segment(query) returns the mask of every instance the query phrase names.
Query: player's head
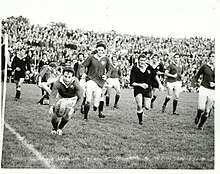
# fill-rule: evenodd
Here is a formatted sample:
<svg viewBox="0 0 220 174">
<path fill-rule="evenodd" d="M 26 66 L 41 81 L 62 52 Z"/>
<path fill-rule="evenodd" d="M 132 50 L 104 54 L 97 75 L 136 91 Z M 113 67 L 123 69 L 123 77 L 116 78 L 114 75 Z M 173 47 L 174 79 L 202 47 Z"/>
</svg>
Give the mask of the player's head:
<svg viewBox="0 0 220 174">
<path fill-rule="evenodd" d="M 208 62 L 213 65 L 215 65 L 215 52 L 213 51 L 211 51 L 208 56 Z"/>
<path fill-rule="evenodd" d="M 106 48 L 107 48 L 105 44 L 102 42 L 98 42 L 96 46 L 97 53 L 98 57 L 103 57 L 104 56 L 106 52 Z"/>
<path fill-rule="evenodd" d="M 138 64 L 139 66 L 143 66 L 146 65 L 147 61 L 147 57 L 143 54 L 140 54 L 138 58 Z"/>
<path fill-rule="evenodd" d="M 64 66 L 63 73 L 63 79 L 64 83 L 68 85 L 69 84 L 71 83 L 75 75 L 75 72 L 73 68 L 69 66 L 65 67 Z"/>
<path fill-rule="evenodd" d="M 173 56 L 173 59 L 172 60 L 176 63 L 178 63 L 180 60 L 180 55 L 177 53 L 176 52 Z"/>
<path fill-rule="evenodd" d="M 84 54 L 80 52 L 77 56 L 77 60 L 80 62 L 83 62 L 84 58 Z"/>
<path fill-rule="evenodd" d="M 113 53 L 111 60 L 112 58 L 112 63 L 114 66 L 117 62 L 117 60 L 118 60 L 116 55 L 114 54 Z"/>
<path fill-rule="evenodd" d="M 154 54 L 152 58 L 152 62 L 155 63 L 159 61 L 159 57 L 158 54 Z"/>
</svg>

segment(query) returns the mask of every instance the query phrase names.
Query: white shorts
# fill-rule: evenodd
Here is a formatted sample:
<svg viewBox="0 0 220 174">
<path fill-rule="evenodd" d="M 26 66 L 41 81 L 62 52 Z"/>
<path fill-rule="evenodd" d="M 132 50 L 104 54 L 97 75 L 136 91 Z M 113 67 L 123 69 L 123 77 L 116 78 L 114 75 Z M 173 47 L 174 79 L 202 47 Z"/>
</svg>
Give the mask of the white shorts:
<svg viewBox="0 0 220 174">
<path fill-rule="evenodd" d="M 182 81 L 177 81 L 175 82 L 167 82 L 167 87 L 171 89 L 181 90 L 182 85 Z"/>
<path fill-rule="evenodd" d="M 87 80 L 86 87 L 86 103 L 92 103 L 92 98 L 93 100 L 95 108 L 96 107 L 100 106 L 99 105 L 99 104 L 101 97 L 102 92 L 102 88 L 99 87 L 93 80 L 89 80 L 88 82 Z"/>
<path fill-rule="evenodd" d="M 120 83 L 118 78 L 108 78 L 106 81 L 108 85 L 109 88 L 114 88 L 116 90 L 117 94 L 121 95 L 120 94 L 121 90 L 120 87 Z"/>
<path fill-rule="evenodd" d="M 215 101 L 215 90 L 209 89 L 202 86 L 200 86 L 199 91 L 199 96 L 205 97 L 210 99 L 211 100 Z"/>
</svg>

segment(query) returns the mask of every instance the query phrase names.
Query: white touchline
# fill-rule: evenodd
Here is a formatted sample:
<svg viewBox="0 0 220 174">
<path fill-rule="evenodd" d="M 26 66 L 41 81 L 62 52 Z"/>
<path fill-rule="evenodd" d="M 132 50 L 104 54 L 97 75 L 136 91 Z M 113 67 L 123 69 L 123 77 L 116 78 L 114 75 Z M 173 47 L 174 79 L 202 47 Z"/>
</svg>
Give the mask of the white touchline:
<svg viewBox="0 0 220 174">
<path fill-rule="evenodd" d="M 42 154 L 35 149 L 31 144 L 27 143 L 27 141 L 23 138 L 25 137 L 23 137 L 12 128 L 9 124 L 5 123 L 5 127 L 13 133 L 19 141 L 21 141 L 22 144 L 26 147 L 35 155 L 37 159 L 41 161 L 45 166 L 47 168 L 55 168 L 55 166 L 49 163 L 49 161 L 45 158 L 44 158 Z"/>
</svg>

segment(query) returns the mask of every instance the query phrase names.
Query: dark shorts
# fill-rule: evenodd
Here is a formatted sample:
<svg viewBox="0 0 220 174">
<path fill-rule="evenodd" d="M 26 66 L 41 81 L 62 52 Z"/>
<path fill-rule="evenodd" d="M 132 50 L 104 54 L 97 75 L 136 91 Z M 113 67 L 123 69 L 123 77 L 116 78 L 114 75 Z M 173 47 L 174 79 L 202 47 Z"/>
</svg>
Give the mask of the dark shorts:
<svg viewBox="0 0 220 174">
<path fill-rule="evenodd" d="M 150 89 L 145 89 L 135 88 L 134 91 L 134 96 L 135 98 L 138 94 L 142 94 L 144 96 L 142 97 L 151 98 L 152 96 L 152 90 Z"/>
<path fill-rule="evenodd" d="M 25 78 L 25 72 L 21 71 L 21 72 L 16 71 L 14 75 L 15 77 L 14 78 L 15 80 L 19 80 L 21 78 Z"/>
</svg>

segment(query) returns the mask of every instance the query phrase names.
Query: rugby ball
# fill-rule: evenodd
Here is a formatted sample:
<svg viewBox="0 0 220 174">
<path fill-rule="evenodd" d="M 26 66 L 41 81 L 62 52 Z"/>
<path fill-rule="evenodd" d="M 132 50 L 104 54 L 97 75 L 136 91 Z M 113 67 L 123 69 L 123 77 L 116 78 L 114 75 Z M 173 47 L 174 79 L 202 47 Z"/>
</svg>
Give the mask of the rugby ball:
<svg viewBox="0 0 220 174">
<path fill-rule="evenodd" d="M 64 116 L 67 112 L 67 103 L 65 99 L 61 99 L 57 101 L 55 105 L 55 114 L 59 117 L 60 117 Z"/>
</svg>

